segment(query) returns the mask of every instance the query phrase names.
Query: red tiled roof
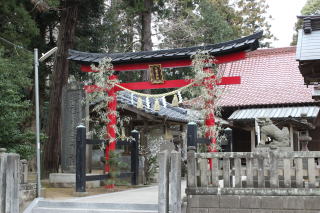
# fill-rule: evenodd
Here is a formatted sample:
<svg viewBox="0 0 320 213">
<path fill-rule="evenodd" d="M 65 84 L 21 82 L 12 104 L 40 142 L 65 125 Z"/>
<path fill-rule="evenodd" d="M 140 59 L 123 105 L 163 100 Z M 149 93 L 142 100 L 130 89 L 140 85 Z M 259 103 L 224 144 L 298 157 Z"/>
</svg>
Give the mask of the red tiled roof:
<svg viewBox="0 0 320 213">
<path fill-rule="evenodd" d="M 307 88 L 304 84 L 303 77 L 302 77 L 298 68 L 298 63 L 295 59 L 295 47 L 290 47 L 286 48 L 278 48 L 257 50 L 248 54 L 246 59 L 227 64 L 220 67 L 220 71 L 224 71 L 224 76 L 241 76 L 241 85 L 231 85 L 223 86 L 224 91 L 218 103 L 222 107 L 233 106 L 265 105 L 284 104 L 289 104 L 315 102 L 312 98 L 312 87 Z"/>
</svg>

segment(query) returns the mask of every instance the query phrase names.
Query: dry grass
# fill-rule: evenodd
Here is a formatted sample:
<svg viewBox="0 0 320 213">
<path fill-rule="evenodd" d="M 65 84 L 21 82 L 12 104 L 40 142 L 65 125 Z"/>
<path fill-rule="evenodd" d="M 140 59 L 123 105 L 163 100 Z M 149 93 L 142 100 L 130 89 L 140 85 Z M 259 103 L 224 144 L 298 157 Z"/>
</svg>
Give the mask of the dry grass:
<svg viewBox="0 0 320 213">
<path fill-rule="evenodd" d="M 74 192 L 74 188 L 45 188 L 45 191 L 44 196 L 46 199 L 57 200 L 63 200 L 75 197 Z M 108 193 L 121 191 L 133 188 L 135 187 L 129 186 L 115 186 L 114 188 L 110 189 L 108 189 L 103 186 L 102 186 L 98 188 L 86 188 L 87 194 L 86 196 Z"/>
</svg>

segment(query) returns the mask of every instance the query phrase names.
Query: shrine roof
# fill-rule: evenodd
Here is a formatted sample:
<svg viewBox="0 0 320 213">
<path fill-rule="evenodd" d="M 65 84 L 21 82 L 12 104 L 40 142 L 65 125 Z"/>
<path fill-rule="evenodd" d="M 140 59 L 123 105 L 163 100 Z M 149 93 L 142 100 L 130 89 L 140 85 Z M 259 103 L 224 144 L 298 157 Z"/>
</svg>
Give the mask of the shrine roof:
<svg viewBox="0 0 320 213">
<path fill-rule="evenodd" d="M 164 119 L 178 122 L 187 123 L 193 119 L 189 119 L 188 111 L 185 109 L 178 107 L 174 107 L 169 103 L 166 104 L 166 107 L 163 106 L 163 102 L 159 99 L 159 104 L 161 105 L 160 110 L 159 112 L 154 111 L 154 100 L 153 98 L 149 98 L 150 107 L 148 108 L 146 103 L 146 99 L 142 98 L 143 105 L 143 109 L 141 109 L 141 111 L 160 118 L 160 119 Z M 120 103 L 133 108 L 137 110 L 136 106 L 137 106 L 138 97 L 136 95 L 132 94 L 132 100 L 131 97 L 131 93 L 124 91 L 120 91 L 117 95 L 117 101 Z"/>
<path fill-rule="evenodd" d="M 304 85 L 304 81 L 298 67 L 299 64 L 295 58 L 296 47 L 283 48 L 261 49 L 248 53 L 246 59 L 224 64 L 219 66 L 220 72 L 224 72 L 223 76 L 241 76 L 241 84 L 235 85 L 226 85 L 220 86 L 223 92 L 218 102 L 221 107 L 237 107 L 242 108 L 256 106 L 273 106 L 296 105 L 303 105 L 316 103 L 312 98 L 313 87 Z M 196 99 L 186 101 L 185 105 L 188 105 L 202 102 Z"/>
<path fill-rule="evenodd" d="M 283 107 L 263 108 L 259 108 L 241 109 L 234 111 L 230 117 L 229 116 L 228 120 L 250 120 L 263 117 L 266 117 L 274 119 L 280 119 L 287 118 L 285 119 L 296 118 L 315 118 L 319 115 L 320 107 L 316 106 L 296 106 L 294 107 Z"/>
<path fill-rule="evenodd" d="M 259 39 L 262 37 L 263 31 L 238 39 L 221 43 L 209 45 L 184 48 L 171 49 L 150 51 L 132 52 L 122 53 L 94 53 L 82 52 L 74 50 L 69 50 L 69 55 L 68 59 L 74 61 L 84 64 L 97 63 L 102 59 L 106 57 L 110 57 L 113 64 L 120 64 L 141 62 L 154 61 L 164 60 L 185 59 L 189 59 L 193 55 L 199 50 L 208 51 L 208 53 L 214 56 L 218 56 L 237 52 L 244 51 L 251 51 L 256 50 L 259 46 Z"/>
<path fill-rule="evenodd" d="M 298 67 L 299 63 L 295 59 L 296 47 L 261 49 L 248 54 L 246 59 L 227 64 L 220 68 L 224 71 L 224 75 L 237 75 L 241 76 L 241 85 L 234 85 L 224 86 L 224 92 L 219 103 L 222 106 L 235 106 L 258 105 L 272 105 L 295 104 L 312 103 L 316 102 L 312 98 L 313 87 L 307 87 L 304 83 L 304 81 Z"/>
</svg>

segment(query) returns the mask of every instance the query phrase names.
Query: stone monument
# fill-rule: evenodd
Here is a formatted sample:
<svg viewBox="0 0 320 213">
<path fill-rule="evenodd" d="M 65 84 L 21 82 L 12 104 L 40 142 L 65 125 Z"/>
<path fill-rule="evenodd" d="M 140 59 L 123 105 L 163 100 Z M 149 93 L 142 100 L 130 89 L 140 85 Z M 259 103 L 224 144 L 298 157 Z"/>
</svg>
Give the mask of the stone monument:
<svg viewBox="0 0 320 213">
<path fill-rule="evenodd" d="M 61 128 L 61 166 L 62 172 L 67 173 L 75 173 L 76 153 L 76 127 L 81 123 L 86 125 L 86 114 L 88 114 L 88 107 L 85 101 L 85 92 L 82 85 L 74 80 L 67 85 L 63 88 L 62 97 L 62 105 Z"/>
</svg>

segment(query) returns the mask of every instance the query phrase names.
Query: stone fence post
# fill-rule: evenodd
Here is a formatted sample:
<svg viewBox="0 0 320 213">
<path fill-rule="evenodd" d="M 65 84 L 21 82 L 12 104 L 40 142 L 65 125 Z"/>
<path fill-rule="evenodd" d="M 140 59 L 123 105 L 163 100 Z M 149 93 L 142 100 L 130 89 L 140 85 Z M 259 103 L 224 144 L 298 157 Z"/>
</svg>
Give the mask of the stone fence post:
<svg viewBox="0 0 320 213">
<path fill-rule="evenodd" d="M 177 213 L 181 213 L 181 152 L 178 152 L 174 150 L 171 153 L 171 166 L 170 171 L 171 169 L 171 174 L 170 185 L 171 183 L 170 197 L 172 208 L 171 212 Z"/>
<path fill-rule="evenodd" d="M 24 184 L 28 182 L 28 164 L 27 160 L 23 159 L 24 160 L 20 160 L 20 184 Z"/>
<path fill-rule="evenodd" d="M 158 156 L 159 160 L 159 180 L 158 199 L 158 207 L 159 213 L 168 213 L 169 211 L 169 157 L 170 157 L 168 152 L 169 151 L 165 150 L 161 152 L 160 152 Z"/>
<path fill-rule="evenodd" d="M 174 150 L 170 153 L 166 149 L 158 154 L 159 160 L 159 182 L 158 207 L 159 213 L 169 213 L 169 198 L 171 201 L 171 212 L 177 213 L 181 213 L 181 153 Z M 170 189 L 170 196 L 169 193 L 169 182 L 171 186 Z M 171 172 L 170 179 L 169 178 L 169 172 Z"/>
<path fill-rule="evenodd" d="M 5 153 L 6 149 L 0 149 L 0 213 L 19 213 L 19 193 L 20 173 L 20 156 L 17 154 L 9 153 Z"/>
</svg>

